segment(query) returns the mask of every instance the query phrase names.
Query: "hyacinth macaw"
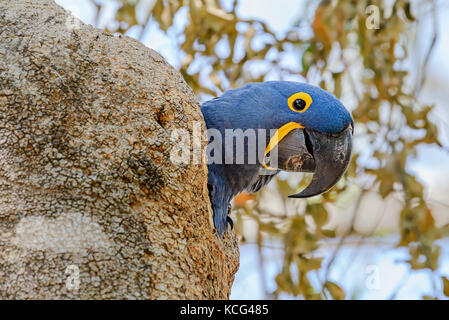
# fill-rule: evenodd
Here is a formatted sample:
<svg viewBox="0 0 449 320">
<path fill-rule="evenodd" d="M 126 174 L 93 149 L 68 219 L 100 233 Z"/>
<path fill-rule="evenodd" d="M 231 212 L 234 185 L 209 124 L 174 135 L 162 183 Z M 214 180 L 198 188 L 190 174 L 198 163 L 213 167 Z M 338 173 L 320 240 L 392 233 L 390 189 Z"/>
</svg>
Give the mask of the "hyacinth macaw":
<svg viewBox="0 0 449 320">
<path fill-rule="evenodd" d="M 271 180 L 271 178 L 281 170 L 297 172 L 314 172 L 311 183 L 302 191 L 289 197 L 298 198 L 311 197 L 327 191 L 337 183 L 346 170 L 351 158 L 351 146 L 353 130 L 353 120 L 350 114 L 339 100 L 329 93 L 317 87 L 304 83 L 285 81 L 269 81 L 271 82 L 252 83 L 237 89 L 226 91 L 222 96 L 203 103 L 201 109 L 208 129 L 209 141 L 208 158 L 216 157 L 213 162 L 208 161 L 208 188 L 213 211 L 215 228 L 220 236 L 227 230 L 228 223 L 232 225 L 232 220 L 228 217 L 231 199 L 243 191 L 253 193 L 258 191 Z M 245 155 L 243 163 L 235 161 L 238 156 L 236 146 L 225 142 L 226 133 L 236 129 L 247 133 L 247 129 L 257 130 L 261 129 L 266 131 L 266 143 L 260 146 L 261 136 L 257 135 L 256 147 L 249 145 L 249 137 L 244 137 Z M 261 148 L 264 158 L 258 157 L 250 163 L 248 154 L 252 152 L 261 153 Z M 231 150 L 231 161 L 225 161 L 226 154 Z M 211 129 L 221 133 L 221 137 L 209 133 Z M 270 160 L 271 154 L 276 151 L 276 161 Z M 216 161 L 217 157 L 222 161 Z M 276 166 L 271 165 L 274 161 Z"/>
</svg>

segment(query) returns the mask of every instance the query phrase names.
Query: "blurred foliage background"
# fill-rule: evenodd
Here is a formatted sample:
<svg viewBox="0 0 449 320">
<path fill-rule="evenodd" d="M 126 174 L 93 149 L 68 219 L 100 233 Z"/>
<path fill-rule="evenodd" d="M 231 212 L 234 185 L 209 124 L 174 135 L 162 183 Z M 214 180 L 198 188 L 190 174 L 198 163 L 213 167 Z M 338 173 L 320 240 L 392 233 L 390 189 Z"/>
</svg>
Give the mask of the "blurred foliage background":
<svg viewBox="0 0 449 320">
<path fill-rule="evenodd" d="M 206 100 L 227 90 L 255 81 L 297 79 L 318 85 L 340 98 L 351 111 L 355 120 L 355 142 L 353 159 L 345 178 L 329 193 L 306 200 L 287 199 L 287 195 L 306 185 L 311 176 L 304 174 L 283 174 L 257 195 L 241 195 L 235 201 L 233 215 L 237 232 L 242 235 L 242 243 L 253 242 L 259 249 L 258 264 L 267 263 L 261 250 L 275 242 L 282 251 L 282 266 L 275 277 L 276 288 L 265 292 L 264 297 L 273 298 L 293 296 L 308 299 L 331 299 L 358 298 L 354 292 L 349 297 L 344 283 L 329 278 L 335 261 L 341 250 L 351 241 L 355 254 L 371 236 L 382 237 L 386 231 L 379 226 L 393 201 L 399 212 L 390 234 L 400 234 L 393 241 L 392 247 L 405 247 L 409 257 L 397 262 L 408 265 L 410 274 L 426 268 L 433 291 L 422 298 L 441 298 L 449 295 L 449 281 L 439 268 L 441 252 L 438 240 L 447 236 L 449 230 L 444 219 L 438 224 L 422 183 L 408 168 L 408 162 L 416 157 L 418 145 L 429 144 L 442 148 L 438 127 L 427 117 L 435 106 L 424 104 L 420 99 L 420 92 L 426 82 L 426 68 L 439 35 L 436 26 L 437 1 L 375 0 L 302 1 L 296 22 L 284 33 L 275 32 L 261 19 L 242 18 L 236 11 L 240 1 L 196 0 L 116 0 L 111 18 L 106 21 L 101 16 L 109 1 L 90 0 L 97 10 L 97 18 L 108 32 L 128 34 L 132 30 L 135 37 L 141 40 L 149 23 L 157 23 L 159 28 L 174 39 L 179 61 L 177 67 L 201 100 Z M 426 14 L 436 24 L 424 34 L 429 40 L 424 54 L 419 58 L 409 54 L 418 34 L 420 18 Z M 363 215 L 373 198 L 384 204 L 374 218 Z M 346 224 L 334 223 L 337 215 L 345 213 Z M 332 249 L 323 254 L 319 249 L 332 243 Z M 399 287 L 389 297 L 394 298 Z"/>
</svg>

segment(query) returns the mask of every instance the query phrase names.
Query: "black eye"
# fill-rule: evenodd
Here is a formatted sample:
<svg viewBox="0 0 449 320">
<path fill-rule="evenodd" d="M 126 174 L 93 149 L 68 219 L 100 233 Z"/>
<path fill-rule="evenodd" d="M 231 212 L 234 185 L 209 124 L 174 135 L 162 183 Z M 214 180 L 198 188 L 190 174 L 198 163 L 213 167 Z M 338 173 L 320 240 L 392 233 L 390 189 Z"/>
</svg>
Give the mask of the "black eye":
<svg viewBox="0 0 449 320">
<path fill-rule="evenodd" d="M 293 105 L 292 105 L 295 110 L 300 111 L 304 110 L 304 109 L 306 106 L 306 102 L 302 99 L 296 99 L 293 103 Z"/>
</svg>

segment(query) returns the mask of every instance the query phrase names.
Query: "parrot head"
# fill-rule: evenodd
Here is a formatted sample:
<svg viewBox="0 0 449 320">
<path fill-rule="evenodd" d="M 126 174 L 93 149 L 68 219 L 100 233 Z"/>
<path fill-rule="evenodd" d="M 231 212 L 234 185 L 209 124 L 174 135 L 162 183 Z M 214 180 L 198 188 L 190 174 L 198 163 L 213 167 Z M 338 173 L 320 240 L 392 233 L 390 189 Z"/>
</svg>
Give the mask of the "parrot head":
<svg viewBox="0 0 449 320">
<path fill-rule="evenodd" d="M 219 161 L 208 161 L 208 188 L 214 214 L 215 226 L 219 234 L 222 234 L 229 220 L 228 215 L 229 204 L 233 197 L 243 191 L 256 192 L 271 180 L 280 170 L 296 172 L 313 172 L 312 182 L 302 191 L 290 196 L 294 198 L 311 197 L 327 191 L 337 183 L 346 170 L 351 158 L 353 126 L 353 120 L 350 114 L 340 101 L 329 93 L 315 86 L 304 83 L 285 81 L 269 81 L 271 82 L 252 83 L 237 89 L 226 91 L 222 96 L 203 103 L 201 110 L 204 116 L 209 136 L 208 157 Z M 243 151 L 239 150 L 234 144 L 240 133 L 244 146 Z M 250 153 L 263 154 L 251 163 Z M 238 162 L 239 152 L 243 152 L 243 161 Z M 232 139 L 226 139 L 228 132 L 234 132 Z M 221 134 L 217 136 L 209 133 L 211 129 Z M 261 131 L 265 133 L 251 135 L 251 131 Z M 251 136 L 256 138 L 251 143 Z"/>
</svg>

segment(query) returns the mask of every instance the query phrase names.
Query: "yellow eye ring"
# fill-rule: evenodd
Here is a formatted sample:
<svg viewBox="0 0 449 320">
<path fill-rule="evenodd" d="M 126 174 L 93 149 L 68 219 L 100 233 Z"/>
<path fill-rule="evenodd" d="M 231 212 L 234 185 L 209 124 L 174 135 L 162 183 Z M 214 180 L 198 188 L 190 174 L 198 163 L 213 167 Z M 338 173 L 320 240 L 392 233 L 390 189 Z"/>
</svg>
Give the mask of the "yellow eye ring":
<svg viewBox="0 0 449 320">
<path fill-rule="evenodd" d="M 304 92 L 299 92 L 292 95 L 288 98 L 288 105 L 291 110 L 295 112 L 302 113 L 306 111 L 310 106 L 313 101 L 310 95 Z M 297 106 L 298 104 L 301 106 L 300 110 Z"/>
</svg>

